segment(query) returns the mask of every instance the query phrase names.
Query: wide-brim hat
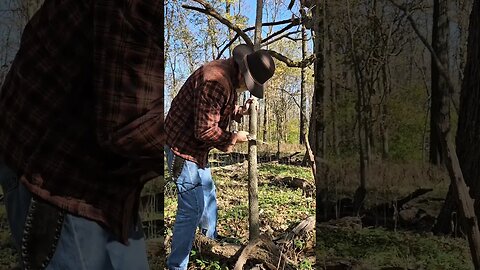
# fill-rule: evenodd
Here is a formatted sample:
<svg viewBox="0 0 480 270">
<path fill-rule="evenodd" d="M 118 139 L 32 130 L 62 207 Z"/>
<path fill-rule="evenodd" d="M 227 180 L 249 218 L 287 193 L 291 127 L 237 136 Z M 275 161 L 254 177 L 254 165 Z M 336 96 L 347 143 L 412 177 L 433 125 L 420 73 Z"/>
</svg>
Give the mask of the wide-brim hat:
<svg viewBox="0 0 480 270">
<path fill-rule="evenodd" d="M 265 50 L 254 51 L 249 45 L 242 44 L 235 47 L 233 51 L 233 57 L 239 67 L 240 71 L 245 79 L 245 81 L 247 88 L 251 94 L 258 98 L 264 98 L 264 83 L 274 75 L 275 70 L 275 66 L 272 56 Z"/>
</svg>

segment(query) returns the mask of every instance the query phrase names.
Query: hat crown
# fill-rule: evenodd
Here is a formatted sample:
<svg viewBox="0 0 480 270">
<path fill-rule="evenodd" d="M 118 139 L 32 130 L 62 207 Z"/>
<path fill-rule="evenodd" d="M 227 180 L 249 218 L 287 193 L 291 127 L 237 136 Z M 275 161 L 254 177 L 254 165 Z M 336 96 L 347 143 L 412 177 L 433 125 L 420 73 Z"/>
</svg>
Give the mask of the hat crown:
<svg viewBox="0 0 480 270">
<path fill-rule="evenodd" d="M 265 50 L 259 50 L 246 56 L 246 60 L 249 70 L 252 76 L 259 84 L 263 84 L 274 75 L 275 69 L 275 65 L 273 59 L 269 53 Z"/>
<path fill-rule="evenodd" d="M 274 75 L 275 69 L 275 65 L 273 59 L 268 51 L 262 50 L 254 51 L 252 47 L 244 44 L 242 44 L 235 47 L 233 51 L 233 57 L 239 66 L 240 70 L 244 77 L 247 88 L 251 94 L 259 98 L 263 98 L 264 94 L 264 83 Z"/>
</svg>

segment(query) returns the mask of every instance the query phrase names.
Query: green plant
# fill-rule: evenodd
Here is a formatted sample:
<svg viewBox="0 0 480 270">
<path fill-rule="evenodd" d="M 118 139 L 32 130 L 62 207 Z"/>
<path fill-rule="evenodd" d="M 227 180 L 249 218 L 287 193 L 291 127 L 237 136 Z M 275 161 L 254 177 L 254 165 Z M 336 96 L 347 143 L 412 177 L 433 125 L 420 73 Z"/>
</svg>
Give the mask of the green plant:
<svg viewBox="0 0 480 270">
<path fill-rule="evenodd" d="M 299 269 L 302 270 L 309 270 L 313 269 L 312 265 L 310 261 L 306 259 L 304 259 L 299 265 Z"/>
</svg>

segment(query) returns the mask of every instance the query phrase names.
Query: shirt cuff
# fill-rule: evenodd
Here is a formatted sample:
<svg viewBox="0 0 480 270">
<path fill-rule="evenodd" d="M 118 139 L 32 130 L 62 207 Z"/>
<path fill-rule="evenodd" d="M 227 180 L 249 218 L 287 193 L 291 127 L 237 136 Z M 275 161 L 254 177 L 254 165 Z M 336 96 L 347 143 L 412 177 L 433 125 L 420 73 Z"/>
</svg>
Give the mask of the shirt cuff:
<svg viewBox="0 0 480 270">
<path fill-rule="evenodd" d="M 231 136 L 229 142 L 225 144 L 221 145 L 217 147 L 215 147 L 221 151 L 226 152 L 228 153 L 233 151 L 234 145 L 235 145 L 238 138 L 238 134 L 236 133 L 231 132 Z"/>
</svg>

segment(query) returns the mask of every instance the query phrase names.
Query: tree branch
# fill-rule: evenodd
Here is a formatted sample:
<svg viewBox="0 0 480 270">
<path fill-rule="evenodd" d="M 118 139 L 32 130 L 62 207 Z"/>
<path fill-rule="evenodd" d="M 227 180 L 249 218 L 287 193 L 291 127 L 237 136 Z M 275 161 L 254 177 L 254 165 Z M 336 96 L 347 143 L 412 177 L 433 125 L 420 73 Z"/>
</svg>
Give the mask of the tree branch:
<svg viewBox="0 0 480 270">
<path fill-rule="evenodd" d="M 292 19 L 288 19 L 276 22 L 271 22 L 263 23 L 261 27 L 274 26 L 285 24 L 290 24 L 299 25 L 300 23 L 300 19 L 298 18 L 290 18 Z M 255 26 L 251 26 L 243 30 L 245 32 L 251 31 L 255 29 Z"/>
<path fill-rule="evenodd" d="M 315 58 L 315 55 L 313 54 L 301 61 L 294 61 L 287 57 L 277 52 L 270 50 L 268 50 L 271 56 L 284 63 L 289 67 L 296 67 L 300 68 L 309 66 L 310 65 L 314 62 Z"/>
<path fill-rule="evenodd" d="M 286 26 L 280 30 L 274 33 L 262 40 L 262 43 L 264 43 L 276 36 L 277 36 L 281 34 L 291 28 L 299 24 L 300 22 L 298 19 L 298 24 L 294 24 L 293 22 Z"/>
<path fill-rule="evenodd" d="M 220 58 L 226 50 L 228 48 L 234 43 L 239 36 L 240 35 L 236 34 L 233 39 L 228 42 L 222 49 L 218 54 L 216 58 L 217 60 L 220 59 Z"/>
<path fill-rule="evenodd" d="M 247 44 L 248 45 L 253 47 L 253 43 L 252 41 L 246 34 L 239 26 L 234 24 L 227 19 L 225 18 L 221 15 L 209 4 L 203 0 L 192 0 L 200 4 L 205 8 L 203 9 L 197 7 L 186 5 L 182 5 L 183 8 L 195 10 L 204 14 L 209 15 L 215 18 L 222 23 L 231 29 L 235 31 L 238 35 L 242 37 Z"/>
<path fill-rule="evenodd" d="M 237 35 L 242 37 L 248 45 L 253 47 L 252 40 L 247 36 L 245 32 L 255 29 L 248 28 L 243 30 L 218 13 L 212 6 L 203 0 L 192 0 L 202 5 L 204 9 L 198 7 L 186 5 L 182 5 L 183 8 L 190 9 L 194 10 L 213 17 L 229 28 L 235 31 L 237 34 L 235 38 L 227 44 L 226 48 L 231 45 L 237 37 Z M 306 67 L 312 64 L 315 60 L 315 56 L 313 55 L 310 56 L 301 61 L 296 62 L 281 54 L 272 50 L 268 50 L 272 57 L 276 58 L 276 59 L 285 63 L 289 67 Z M 300 23 L 300 19 L 296 18 L 291 19 L 282 21 L 263 24 L 261 25 L 264 26 L 284 24 L 288 21 L 290 23 L 286 28 L 288 29 Z M 273 36 L 273 35 L 269 36 L 271 37 L 265 39 L 264 42 Z M 220 55 L 224 52 L 223 48 Z"/>
<path fill-rule="evenodd" d="M 285 24 L 289 23 L 297 25 L 300 23 L 300 19 L 296 18 L 291 18 L 293 19 L 288 19 L 276 22 L 271 22 L 263 23 L 262 26 L 263 27 L 269 26 L 273 26 Z M 220 59 L 221 56 L 226 50 L 228 48 L 238 39 L 239 35 L 238 33 L 237 33 L 232 40 L 230 40 L 228 44 L 224 46 L 222 50 L 218 54 L 216 59 Z M 256 28 L 253 26 L 251 27 L 250 27 L 243 29 L 243 32 L 246 32 L 254 30 Z M 270 44 L 272 43 L 267 43 Z"/>
<path fill-rule="evenodd" d="M 301 40 L 301 38 L 297 39 L 289 37 L 291 36 L 289 35 L 300 33 L 298 32 L 302 32 L 298 30 L 290 32 L 289 32 L 274 39 L 268 42 L 264 43 L 262 43 L 262 47 L 269 45 L 284 38 L 286 38 L 290 39 L 294 41 L 299 40 Z"/>
<path fill-rule="evenodd" d="M 283 88 L 278 88 L 279 90 L 288 94 L 294 102 L 299 109 L 301 108 L 300 104 L 299 104 L 295 98 L 295 97 L 294 93 L 292 93 Z"/>
<path fill-rule="evenodd" d="M 417 26 L 408 9 L 403 5 L 398 4 L 393 0 L 388 1 L 398 8 L 403 11 L 412 28 L 418 37 L 424 45 L 429 51 L 439 72 L 445 79 L 447 83 L 450 94 L 450 98 L 455 109 L 458 115 L 459 110 L 457 102 L 453 99 L 452 94 L 457 92 L 453 83 L 448 73 L 442 64 L 431 44 L 428 41 L 420 32 Z"/>
</svg>

